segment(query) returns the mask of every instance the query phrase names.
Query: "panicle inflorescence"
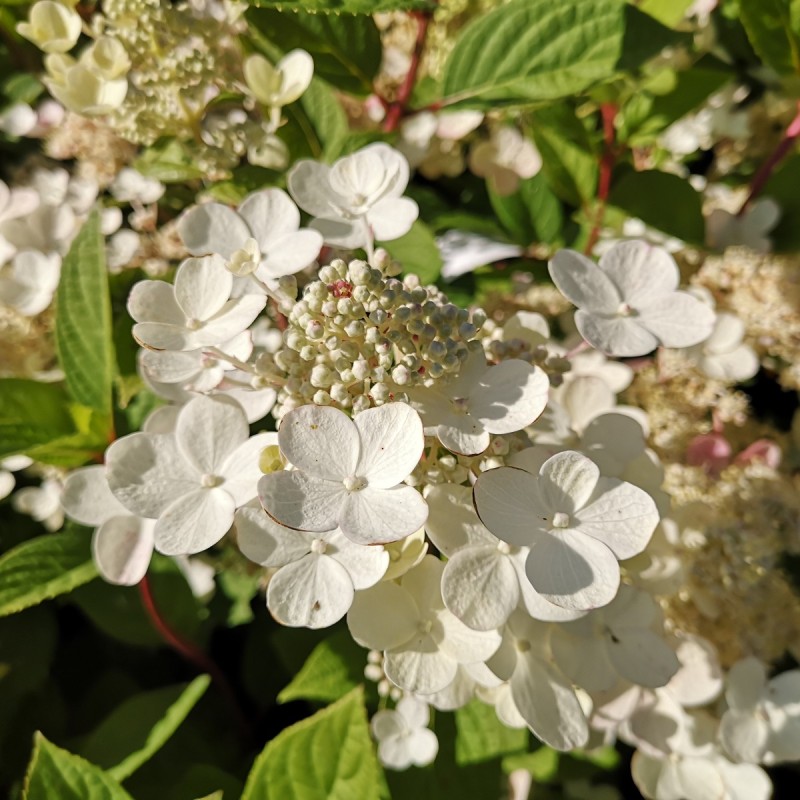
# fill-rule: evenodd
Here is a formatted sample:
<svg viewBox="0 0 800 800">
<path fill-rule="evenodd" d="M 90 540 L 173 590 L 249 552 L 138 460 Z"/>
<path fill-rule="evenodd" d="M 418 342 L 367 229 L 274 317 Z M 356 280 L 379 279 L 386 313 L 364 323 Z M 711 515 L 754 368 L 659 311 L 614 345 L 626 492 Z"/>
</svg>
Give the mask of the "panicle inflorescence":
<svg viewBox="0 0 800 800">
<path fill-rule="evenodd" d="M 279 418 L 293 408 L 309 402 L 337 407 L 355 412 L 396 399 L 408 388 L 430 385 L 455 376 L 469 351 L 482 346 L 477 336 L 485 318 L 481 310 L 469 312 L 454 305 L 435 286 L 422 286 L 414 275 L 401 280 L 389 277 L 360 260 L 347 262 L 337 259 L 320 270 L 319 279 L 306 286 L 303 296 L 289 314 L 283 349 L 274 355 L 275 368 L 286 375 L 284 387 L 279 391 L 275 414 Z"/>
</svg>

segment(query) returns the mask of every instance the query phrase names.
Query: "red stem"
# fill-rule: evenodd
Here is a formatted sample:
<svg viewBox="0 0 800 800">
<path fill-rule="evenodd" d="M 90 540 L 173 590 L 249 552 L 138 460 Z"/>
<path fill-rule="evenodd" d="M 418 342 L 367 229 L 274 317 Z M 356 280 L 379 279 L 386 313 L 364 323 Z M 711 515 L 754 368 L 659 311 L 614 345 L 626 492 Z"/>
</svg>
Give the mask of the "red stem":
<svg viewBox="0 0 800 800">
<path fill-rule="evenodd" d="M 610 103 L 603 103 L 600 109 L 602 119 L 604 142 L 604 150 L 600 162 L 596 200 L 597 198 L 598 206 L 595 222 L 588 238 L 584 253 L 590 255 L 598 239 L 605 213 L 606 202 L 610 192 L 612 174 L 616 159 L 615 136 L 614 123 L 618 107 Z"/>
<path fill-rule="evenodd" d="M 432 17 L 429 12 L 412 12 L 412 16 L 416 18 L 418 25 L 416 42 L 409 69 L 398 91 L 396 100 L 389 104 L 383 124 L 383 131 L 388 133 L 396 130 L 405 113 L 412 94 L 417 75 L 430 21 Z"/>
<path fill-rule="evenodd" d="M 249 724 L 240 707 L 233 691 L 223 672 L 213 660 L 193 643 L 185 639 L 171 627 L 161 614 L 156 604 L 148 577 L 146 575 L 138 584 L 139 593 L 145 610 L 153 625 L 163 640 L 183 658 L 194 666 L 199 672 L 207 673 L 230 705 L 244 734 L 249 731 Z"/>
<path fill-rule="evenodd" d="M 761 192 L 776 168 L 794 146 L 796 140 L 800 134 L 800 102 L 798 102 L 798 109 L 796 115 L 790 123 L 783 137 L 775 149 L 756 172 L 751 182 L 748 195 L 736 215 L 742 216 L 752 202 Z"/>
</svg>

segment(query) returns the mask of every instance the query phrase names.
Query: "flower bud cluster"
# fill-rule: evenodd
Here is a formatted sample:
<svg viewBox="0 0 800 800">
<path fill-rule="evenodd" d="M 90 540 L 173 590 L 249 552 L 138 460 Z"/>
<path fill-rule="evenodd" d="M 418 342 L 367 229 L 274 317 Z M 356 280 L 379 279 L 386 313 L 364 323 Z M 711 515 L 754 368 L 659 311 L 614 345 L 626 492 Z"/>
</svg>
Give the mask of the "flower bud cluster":
<svg viewBox="0 0 800 800">
<path fill-rule="evenodd" d="M 275 365 L 288 376 L 278 397 L 275 415 L 280 417 L 294 407 L 311 402 L 322 405 L 332 405 L 355 412 L 396 399 L 407 389 L 417 386 L 429 386 L 456 375 L 469 350 L 482 347 L 477 336 L 486 317 L 481 310 L 470 312 L 453 305 L 435 286 L 420 286 L 418 278 L 409 276 L 402 281 L 384 276 L 382 272 L 359 260 L 348 263 L 338 259 L 320 270 L 319 279 L 306 287 L 302 298 L 291 311 L 284 337 L 284 348 L 275 355 Z"/>
<path fill-rule="evenodd" d="M 498 362 L 509 359 L 518 359 L 523 360 L 544 370 L 547 374 L 553 387 L 561 386 L 564 374 L 570 371 L 571 367 L 570 361 L 561 355 L 549 351 L 546 345 L 533 345 L 520 339 L 515 338 L 507 341 L 493 340 L 487 344 L 488 355 L 492 360 Z"/>
</svg>

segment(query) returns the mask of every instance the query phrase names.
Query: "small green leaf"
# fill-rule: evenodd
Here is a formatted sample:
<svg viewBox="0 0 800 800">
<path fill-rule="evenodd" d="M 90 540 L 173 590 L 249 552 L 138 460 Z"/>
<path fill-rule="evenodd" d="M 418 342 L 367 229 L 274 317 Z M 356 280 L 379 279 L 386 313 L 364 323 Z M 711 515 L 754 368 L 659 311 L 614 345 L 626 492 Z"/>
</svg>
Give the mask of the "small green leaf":
<svg viewBox="0 0 800 800">
<path fill-rule="evenodd" d="M 689 243 L 703 244 L 705 228 L 700 196 L 687 181 L 673 174 L 652 170 L 640 172 L 628 172 L 619 178 L 614 177 L 608 202 L 656 229 Z"/>
<path fill-rule="evenodd" d="M 22 796 L 24 800 L 133 800 L 130 796 L 113 778 L 91 763 L 56 746 L 47 740 L 41 733 L 37 732 L 34 738 L 34 750 L 27 772 Z"/>
<path fill-rule="evenodd" d="M 109 775 L 119 782 L 124 781 L 157 752 L 174 733 L 205 692 L 210 682 L 210 677 L 202 674 L 189 684 L 168 687 L 142 693 L 129 698 L 111 713 L 89 736 L 80 749 L 81 755 L 107 770 Z"/>
<path fill-rule="evenodd" d="M 192 158 L 184 144 L 174 138 L 166 138 L 157 142 L 143 151 L 132 165 L 145 176 L 156 179 L 164 183 L 178 183 L 202 178 L 206 175 L 203 170 L 193 164 Z"/>
<path fill-rule="evenodd" d="M 378 798 L 380 791 L 380 772 L 370 736 L 361 688 L 356 688 L 340 700 L 306 719 L 287 728 L 271 741 L 257 758 L 249 775 L 241 800 L 353 800 L 357 798 Z"/>
<path fill-rule="evenodd" d="M 298 47 L 310 53 L 314 60 L 314 72 L 317 77 L 327 81 L 339 90 L 356 94 L 366 95 L 372 91 L 372 82 L 379 69 L 382 56 L 382 49 L 379 32 L 373 20 L 368 16 L 329 15 L 310 13 L 305 10 L 296 10 L 292 13 L 284 13 L 268 8 L 250 8 L 246 13 L 246 19 L 261 35 L 285 52 Z"/>
<path fill-rule="evenodd" d="M 436 4 L 434 0 L 252 0 L 251 5 L 262 8 L 273 8 L 279 11 L 299 11 L 326 14 L 365 14 L 369 15 L 380 12 L 397 11 L 428 10 L 434 9 Z"/>
<path fill-rule="evenodd" d="M 55 335 L 59 358 L 65 376 L 67 387 L 75 401 L 110 416 L 112 405 L 112 392 L 115 364 L 112 340 L 112 324 L 104 241 L 100 226 L 100 213 L 94 209 L 74 240 L 64 260 L 57 295 L 57 310 Z"/>
<path fill-rule="evenodd" d="M 71 528 L 61 532 L 44 535 L 20 544 L 0 557 L 0 617 L 12 614 L 51 598 L 65 594 L 95 578 L 98 574 L 90 553 L 90 537 L 85 530 Z"/>
<path fill-rule="evenodd" d="M 7 98 L 9 105 L 20 103 L 32 104 L 44 90 L 43 84 L 33 74 L 27 73 L 16 73 L 3 81 L 1 90 L 3 95 Z"/>
<path fill-rule="evenodd" d="M 686 12 L 693 2 L 693 0 L 644 0 L 637 7 L 643 12 L 651 16 L 663 24 L 672 27 L 678 24 L 684 17 Z"/>
<path fill-rule="evenodd" d="M 388 251 L 392 258 L 400 263 L 405 274 L 412 273 L 417 274 L 423 284 L 434 283 L 440 275 L 443 264 L 441 255 L 432 232 L 423 222 L 416 220 L 407 234 L 402 237 L 380 244 Z"/>
<path fill-rule="evenodd" d="M 741 22 L 754 49 L 763 62 L 781 74 L 800 73 L 800 11 L 800 2 L 796 0 L 740 0 L 739 6 Z"/>
<path fill-rule="evenodd" d="M 322 148 L 322 155 L 325 160 L 330 162 L 339 156 L 349 132 L 348 122 L 344 111 L 331 88 L 323 80 L 313 79 L 307 90 L 301 97 L 299 101 L 314 130 Z"/>
<path fill-rule="evenodd" d="M 340 698 L 364 681 L 363 672 L 365 660 L 364 650 L 355 644 L 348 631 L 344 630 L 333 634 L 314 648 L 302 668 L 293 679 L 278 695 L 278 702 L 283 703 L 298 699 L 332 702 Z"/>
<path fill-rule="evenodd" d="M 489 196 L 495 213 L 514 242 L 524 247 L 536 242 L 552 244 L 558 241 L 563 224 L 563 213 L 560 203 L 548 185 L 542 174 L 520 182 L 519 190 L 512 195 L 501 196 L 489 189 Z"/>
<path fill-rule="evenodd" d="M 493 707 L 485 704 L 478 700 L 474 700 L 455 712 L 457 733 L 456 738 L 456 762 L 460 765 L 477 763 L 490 760 L 499 756 L 526 750 L 528 746 L 528 729 L 510 729 L 498 719 Z"/>
</svg>

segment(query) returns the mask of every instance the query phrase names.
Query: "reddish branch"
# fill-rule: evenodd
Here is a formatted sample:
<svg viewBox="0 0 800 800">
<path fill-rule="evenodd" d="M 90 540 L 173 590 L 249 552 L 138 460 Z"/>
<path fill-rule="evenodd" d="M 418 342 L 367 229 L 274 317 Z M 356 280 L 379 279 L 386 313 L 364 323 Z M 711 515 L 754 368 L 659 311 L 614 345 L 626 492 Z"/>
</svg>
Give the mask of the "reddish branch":
<svg viewBox="0 0 800 800">
<path fill-rule="evenodd" d="M 425 44 L 428 29 L 432 16 L 430 12 L 412 12 L 418 23 L 416 42 L 409 69 L 398 91 L 396 100 L 388 104 L 387 111 L 383 124 L 383 132 L 390 132 L 395 131 L 406 112 L 412 94 Z"/>
<path fill-rule="evenodd" d="M 738 211 L 737 216 L 743 215 L 751 203 L 761 192 L 776 168 L 794 146 L 796 140 L 800 134 L 800 101 L 797 112 L 787 129 L 778 145 L 757 171 L 752 179 L 748 196 Z"/>
<path fill-rule="evenodd" d="M 594 224 L 588 238 L 584 253 L 590 255 L 597 241 L 605 214 L 606 203 L 609 195 L 611 184 L 611 178 L 616 159 L 615 132 L 614 123 L 618 107 L 610 103 L 603 103 L 600 108 L 603 127 L 604 150 L 600 163 L 596 198 L 598 206 Z"/>
<path fill-rule="evenodd" d="M 145 610 L 153 625 L 165 643 L 196 668 L 199 672 L 208 674 L 226 699 L 237 719 L 244 735 L 248 731 L 249 725 L 239 705 L 235 695 L 228 681 L 219 666 L 205 653 L 193 643 L 185 639 L 171 627 L 161 614 L 156 604 L 148 577 L 146 575 L 138 584 L 139 593 Z"/>
</svg>

